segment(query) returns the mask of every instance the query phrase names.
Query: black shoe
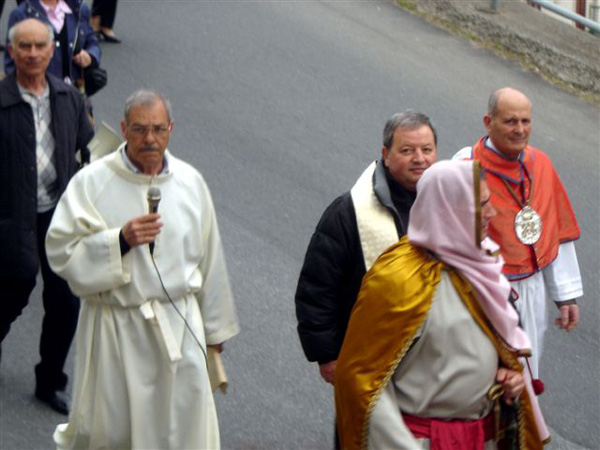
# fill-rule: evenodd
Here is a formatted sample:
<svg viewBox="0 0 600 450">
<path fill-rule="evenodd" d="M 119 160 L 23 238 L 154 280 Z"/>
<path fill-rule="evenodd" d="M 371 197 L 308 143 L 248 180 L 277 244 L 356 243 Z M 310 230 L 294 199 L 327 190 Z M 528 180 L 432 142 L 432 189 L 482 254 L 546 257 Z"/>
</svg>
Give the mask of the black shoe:
<svg viewBox="0 0 600 450">
<path fill-rule="evenodd" d="M 65 415 L 69 415 L 69 405 L 70 401 L 69 397 L 65 392 L 61 391 L 42 391 L 36 390 L 35 394 L 36 398 L 42 402 L 47 404 L 50 408 L 59 413 Z"/>
<path fill-rule="evenodd" d="M 121 39 L 120 39 L 114 34 L 110 35 L 101 30 L 97 32 L 98 34 L 99 39 L 109 43 L 121 43 Z"/>
</svg>

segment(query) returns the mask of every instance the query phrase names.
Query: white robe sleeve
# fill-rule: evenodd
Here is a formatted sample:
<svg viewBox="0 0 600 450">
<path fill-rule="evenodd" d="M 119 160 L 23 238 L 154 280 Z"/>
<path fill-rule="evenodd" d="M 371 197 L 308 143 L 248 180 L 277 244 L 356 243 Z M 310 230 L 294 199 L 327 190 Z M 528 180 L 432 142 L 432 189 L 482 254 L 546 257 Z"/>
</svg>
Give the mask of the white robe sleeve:
<svg viewBox="0 0 600 450">
<path fill-rule="evenodd" d="M 75 295 L 82 297 L 107 291 L 130 282 L 131 277 L 130 272 L 129 255 L 121 256 L 119 242 L 119 228 L 108 228 L 86 193 L 82 178 L 75 176 L 57 205 L 46 239 L 46 249 L 50 266 L 57 274 L 66 280 Z"/>
<path fill-rule="evenodd" d="M 549 265 L 542 270 L 547 294 L 550 299 L 556 302 L 561 302 L 577 298 L 583 295 L 582 281 L 579 268 L 574 242 L 570 241 L 559 245 L 558 254 L 555 260 Z"/>
<path fill-rule="evenodd" d="M 472 148 L 473 147 L 468 146 L 464 147 L 456 152 L 451 159 L 452 160 L 472 160 L 473 158 L 472 153 L 473 155 Z"/>
<path fill-rule="evenodd" d="M 204 206 L 207 221 L 203 230 L 203 241 L 206 246 L 206 253 L 199 266 L 200 271 L 203 277 L 203 283 L 201 289 L 196 294 L 203 319 L 207 344 L 217 344 L 222 343 L 239 333 L 239 328 L 234 306 L 233 294 L 230 285 L 219 231 L 213 204 L 208 188 L 205 187 Z"/>
<path fill-rule="evenodd" d="M 421 449 L 422 445 L 418 442 L 405 424 L 398 406 L 398 401 L 395 394 L 394 383 L 390 380 L 373 408 L 369 422 L 368 441 L 368 448 L 373 450 L 378 449 L 386 449 L 409 450 Z"/>
</svg>

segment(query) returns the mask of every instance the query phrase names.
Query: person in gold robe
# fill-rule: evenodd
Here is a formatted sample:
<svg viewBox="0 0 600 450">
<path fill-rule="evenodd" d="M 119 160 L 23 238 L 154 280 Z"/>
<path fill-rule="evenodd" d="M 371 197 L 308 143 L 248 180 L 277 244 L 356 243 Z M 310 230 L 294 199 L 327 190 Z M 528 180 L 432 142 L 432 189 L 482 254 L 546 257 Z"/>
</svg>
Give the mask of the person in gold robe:
<svg viewBox="0 0 600 450">
<path fill-rule="evenodd" d="M 417 183 L 417 197 L 411 210 L 407 236 L 383 253 L 364 277 L 338 361 L 334 383 L 338 431 L 343 449 L 455 449 L 474 450 L 503 448 L 538 449 L 551 440 L 533 392 L 530 375 L 523 369 L 521 359 L 530 355 L 530 340 L 518 324 L 518 315 L 509 301 L 511 290 L 509 282 L 502 274 L 503 261 L 496 244 L 487 236 L 488 227 L 495 214 L 486 181 L 482 178 L 479 163 L 471 161 L 444 161 L 433 165 Z"/>
</svg>

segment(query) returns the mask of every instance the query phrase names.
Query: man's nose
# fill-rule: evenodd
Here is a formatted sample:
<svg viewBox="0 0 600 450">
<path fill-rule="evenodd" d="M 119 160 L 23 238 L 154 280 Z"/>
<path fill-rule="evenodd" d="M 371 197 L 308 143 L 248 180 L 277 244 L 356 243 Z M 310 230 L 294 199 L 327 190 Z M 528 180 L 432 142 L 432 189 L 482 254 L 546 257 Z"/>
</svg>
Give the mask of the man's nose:
<svg viewBox="0 0 600 450">
<path fill-rule="evenodd" d="M 144 138 L 144 142 L 147 144 L 152 144 L 156 142 L 156 137 L 154 132 L 151 126 L 145 134 Z"/>
<path fill-rule="evenodd" d="M 525 128 L 523 124 L 524 123 L 518 122 L 516 126 L 515 131 L 519 134 L 523 134 Z"/>
<path fill-rule="evenodd" d="M 425 160 L 423 151 L 420 149 L 416 149 L 416 150 L 413 155 L 413 161 L 419 162 L 423 162 Z"/>
</svg>

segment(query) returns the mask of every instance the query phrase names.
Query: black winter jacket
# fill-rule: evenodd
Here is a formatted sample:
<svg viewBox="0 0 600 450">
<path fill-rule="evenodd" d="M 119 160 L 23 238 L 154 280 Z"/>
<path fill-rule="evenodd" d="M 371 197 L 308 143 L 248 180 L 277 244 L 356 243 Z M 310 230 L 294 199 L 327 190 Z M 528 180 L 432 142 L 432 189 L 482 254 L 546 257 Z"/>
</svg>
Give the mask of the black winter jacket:
<svg viewBox="0 0 600 450">
<path fill-rule="evenodd" d="M 0 271 L 4 277 L 35 278 L 39 265 L 37 245 L 37 172 L 35 127 L 32 109 L 22 98 L 17 86 L 15 72 L 0 81 L 0 249 Z M 59 191 L 61 195 L 77 168 L 76 151 L 85 148 L 93 136 L 93 129 L 85 112 L 83 99 L 75 89 L 50 75 L 46 75 L 46 80 L 49 85 L 52 121 L 51 128 L 56 144 L 54 163 L 57 171 Z"/>
<path fill-rule="evenodd" d="M 307 359 L 321 364 L 337 359 L 345 334 L 351 311 L 355 303 L 363 277 L 366 272 L 355 212 L 350 192 L 347 192 L 333 201 L 323 214 L 310 241 L 300 275 L 295 298 L 299 337 Z M 415 197 L 415 193 L 407 191 L 398 183 L 393 180 L 381 160 L 373 174 L 373 184 L 377 198 L 390 211 L 395 221 L 399 238 L 405 234 L 408 221 L 408 214 Z"/>
</svg>

